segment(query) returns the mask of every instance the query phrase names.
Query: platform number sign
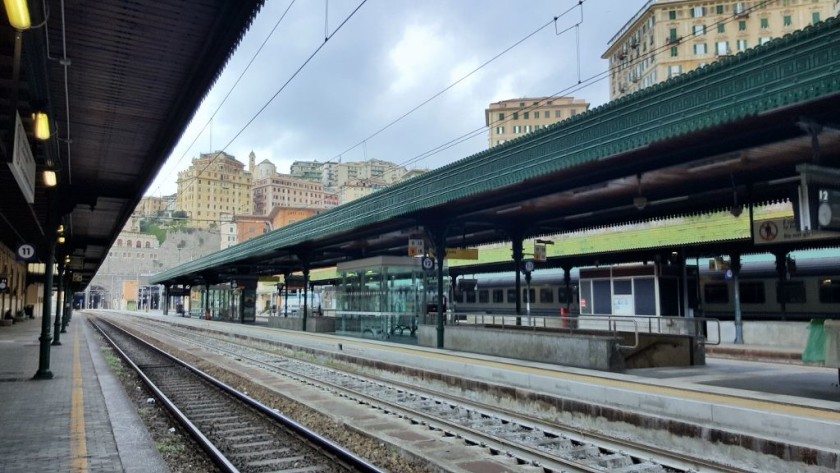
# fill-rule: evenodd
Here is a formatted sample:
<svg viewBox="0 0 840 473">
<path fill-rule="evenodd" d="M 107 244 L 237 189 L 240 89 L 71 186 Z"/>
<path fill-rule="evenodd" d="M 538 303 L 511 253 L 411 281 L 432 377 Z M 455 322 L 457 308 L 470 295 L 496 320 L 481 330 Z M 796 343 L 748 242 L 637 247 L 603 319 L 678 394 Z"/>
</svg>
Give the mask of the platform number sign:
<svg viewBox="0 0 840 473">
<path fill-rule="evenodd" d="M 435 262 L 434 258 L 427 256 L 423 256 L 421 259 L 421 265 L 424 271 L 429 272 L 433 271 L 434 270 Z"/>
<path fill-rule="evenodd" d="M 818 190 L 818 204 L 816 213 L 818 228 L 824 230 L 840 230 L 840 191 L 824 189 Z"/>
<path fill-rule="evenodd" d="M 30 244 L 22 244 L 17 248 L 16 255 L 18 260 L 30 262 L 35 260 L 36 256 L 36 252 L 34 246 Z"/>
<path fill-rule="evenodd" d="M 0 276 L 0 293 L 8 293 L 9 291 L 8 279 L 4 276 Z"/>
</svg>

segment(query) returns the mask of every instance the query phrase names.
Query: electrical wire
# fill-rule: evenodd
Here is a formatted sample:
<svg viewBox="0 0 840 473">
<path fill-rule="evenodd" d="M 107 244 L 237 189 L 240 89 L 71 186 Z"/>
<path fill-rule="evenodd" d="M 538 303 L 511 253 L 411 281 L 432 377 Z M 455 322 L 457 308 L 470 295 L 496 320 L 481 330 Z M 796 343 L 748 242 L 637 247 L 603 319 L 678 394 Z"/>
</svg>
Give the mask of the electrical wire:
<svg viewBox="0 0 840 473">
<path fill-rule="evenodd" d="M 362 0 L 356 7 L 324 40 L 283 84 L 257 111 L 227 143 L 221 150 L 217 151 L 215 156 L 200 170 L 196 173 L 196 177 L 192 178 L 184 190 L 188 190 L 192 185 L 215 161 L 265 110 L 286 88 L 321 50 L 333 36 L 339 32 L 343 27 L 361 8 L 368 0 Z"/>
<path fill-rule="evenodd" d="M 292 6 L 295 4 L 296 0 L 292 0 L 283 12 L 263 41 L 257 50 L 252 56 L 245 68 L 241 72 L 234 83 L 227 92 L 210 117 L 204 125 L 198 132 L 196 136 L 175 163 L 175 168 L 183 160 L 207 128 L 213 121 L 215 117 L 243 78 L 276 30 L 287 15 Z M 157 191 L 159 191 L 161 187 L 159 183 Z"/>
<path fill-rule="evenodd" d="M 548 27 L 552 25 L 556 25 L 557 20 L 568 14 L 576 8 L 581 8 L 581 22 L 582 20 L 582 4 L 589 0 L 580 0 L 575 5 L 543 24 L 533 31 L 506 48 L 463 76 L 392 121 L 375 132 L 346 149 L 326 162 L 333 161 L 383 132 L 451 89 L 477 72 Z M 555 26 L 555 34 L 560 35 L 569 29 L 557 33 Z"/>
<path fill-rule="evenodd" d="M 629 67 L 644 60 L 655 56 L 670 49 L 674 44 L 665 44 L 639 56 L 628 64 L 620 64 L 609 67 L 604 71 L 593 75 L 577 83 L 567 87 L 531 105 L 517 110 L 524 112 L 533 110 L 540 107 L 546 101 L 571 92 L 576 92 L 608 78 L 610 73 L 622 67 Z M 471 139 L 483 135 L 489 128 L 488 124 L 468 132 L 411 158 L 398 165 L 404 167 L 409 166 Z M 709 27 L 715 27 L 721 24 L 727 24 L 734 21 L 741 16 L 763 7 L 775 0 L 765 0 L 746 9 L 742 12 L 731 15 L 722 20 L 712 23 Z M 504 120 L 493 122 L 493 127 L 513 121 L 512 117 Z M 687 38 L 705 36 L 705 32 L 699 33 L 693 32 Z M 681 38 L 681 42 L 686 38 Z"/>
</svg>

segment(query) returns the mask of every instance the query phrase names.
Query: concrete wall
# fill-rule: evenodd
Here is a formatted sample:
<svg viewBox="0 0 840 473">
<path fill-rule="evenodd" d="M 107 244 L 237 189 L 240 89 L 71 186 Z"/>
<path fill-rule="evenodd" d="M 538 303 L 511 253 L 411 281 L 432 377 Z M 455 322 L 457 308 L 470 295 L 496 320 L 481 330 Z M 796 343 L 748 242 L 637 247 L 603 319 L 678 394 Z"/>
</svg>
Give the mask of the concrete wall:
<svg viewBox="0 0 840 473">
<path fill-rule="evenodd" d="M 624 359 L 617 347 L 619 339 L 611 337 L 582 336 L 573 334 L 543 333 L 526 330 L 480 328 L 473 326 L 463 327 L 450 325 L 444 329 L 444 348 L 454 350 L 526 360 L 560 364 L 561 365 L 609 371 L 622 371 L 624 367 Z M 421 325 L 418 330 L 418 346 L 436 347 L 437 331 L 435 326 Z"/>
<path fill-rule="evenodd" d="M 809 333 L 808 322 L 745 321 L 743 325 L 743 338 L 745 344 L 750 345 L 784 348 L 805 349 Z M 733 321 L 720 321 L 721 343 L 730 344 L 735 341 L 735 327 Z M 708 330 L 708 336 L 709 342 L 715 342 L 717 327 L 709 323 Z"/>
</svg>

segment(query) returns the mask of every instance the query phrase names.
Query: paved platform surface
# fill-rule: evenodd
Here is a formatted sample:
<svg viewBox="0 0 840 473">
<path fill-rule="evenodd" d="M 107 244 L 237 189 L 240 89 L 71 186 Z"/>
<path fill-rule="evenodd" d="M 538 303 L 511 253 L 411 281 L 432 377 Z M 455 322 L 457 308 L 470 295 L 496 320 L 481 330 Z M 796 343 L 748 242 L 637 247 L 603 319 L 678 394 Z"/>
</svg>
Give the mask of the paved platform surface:
<svg viewBox="0 0 840 473">
<path fill-rule="evenodd" d="M 61 345 L 50 347 L 50 367 L 53 379 L 33 379 L 39 367 L 39 341 L 42 319 L 36 318 L 0 328 L 0 435 L 0 473 L 84 472 L 168 472 L 133 405 L 126 396 L 120 383 L 111 373 L 83 316 L 75 313 L 66 333 L 60 334 Z"/>
</svg>

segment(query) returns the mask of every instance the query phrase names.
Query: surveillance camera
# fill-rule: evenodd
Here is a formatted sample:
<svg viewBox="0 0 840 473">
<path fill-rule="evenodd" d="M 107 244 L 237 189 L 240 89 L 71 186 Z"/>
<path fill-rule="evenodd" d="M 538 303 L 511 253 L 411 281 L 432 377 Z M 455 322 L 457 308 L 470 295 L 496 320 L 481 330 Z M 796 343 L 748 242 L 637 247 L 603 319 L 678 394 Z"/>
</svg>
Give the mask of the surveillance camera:
<svg viewBox="0 0 840 473">
<path fill-rule="evenodd" d="M 641 210 L 645 208 L 647 204 L 647 200 L 646 197 L 642 196 L 636 196 L 633 201 L 634 206 L 639 210 Z"/>
</svg>

